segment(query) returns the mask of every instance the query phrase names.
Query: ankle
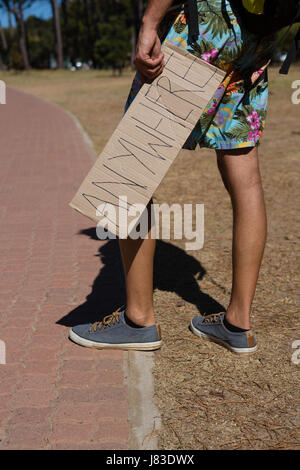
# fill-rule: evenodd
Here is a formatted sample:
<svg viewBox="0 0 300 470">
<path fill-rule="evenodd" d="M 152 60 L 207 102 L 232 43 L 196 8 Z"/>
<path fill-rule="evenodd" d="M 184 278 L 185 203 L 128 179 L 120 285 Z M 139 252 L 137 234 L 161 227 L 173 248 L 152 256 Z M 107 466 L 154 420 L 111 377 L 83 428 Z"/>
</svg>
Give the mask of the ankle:
<svg viewBox="0 0 300 470">
<path fill-rule="evenodd" d="M 225 318 L 230 324 L 236 327 L 247 330 L 251 329 L 250 324 L 250 309 L 246 308 L 241 308 L 237 310 L 237 309 L 230 306 L 229 306 L 226 312 Z"/>
<path fill-rule="evenodd" d="M 147 326 L 151 326 L 155 324 L 155 317 L 153 308 L 145 309 L 138 309 L 134 307 L 126 307 L 125 313 L 127 317 L 127 318 L 137 325 L 147 327 Z"/>
</svg>

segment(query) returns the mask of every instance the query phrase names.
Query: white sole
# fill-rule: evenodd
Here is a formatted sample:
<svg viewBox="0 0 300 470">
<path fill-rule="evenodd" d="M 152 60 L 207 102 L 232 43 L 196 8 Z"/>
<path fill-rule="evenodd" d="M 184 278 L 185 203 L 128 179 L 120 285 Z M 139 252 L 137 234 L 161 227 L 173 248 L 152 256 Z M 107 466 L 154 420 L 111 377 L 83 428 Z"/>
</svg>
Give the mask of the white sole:
<svg viewBox="0 0 300 470">
<path fill-rule="evenodd" d="M 69 338 L 74 342 L 82 346 L 91 348 L 100 349 L 111 349 L 132 350 L 147 351 L 156 350 L 161 347 L 162 341 L 158 341 L 150 343 L 123 343 L 118 344 L 102 343 L 96 342 L 89 340 L 83 338 L 78 335 L 70 328 L 69 334 Z"/>
<path fill-rule="evenodd" d="M 227 342 L 215 337 L 206 334 L 200 331 L 196 328 L 193 325 L 191 320 L 190 327 L 191 331 L 197 336 L 216 343 L 221 345 L 225 347 L 231 351 L 237 354 L 251 354 L 257 351 L 258 348 L 256 344 L 254 347 L 248 348 L 235 348 L 229 345 Z"/>
</svg>

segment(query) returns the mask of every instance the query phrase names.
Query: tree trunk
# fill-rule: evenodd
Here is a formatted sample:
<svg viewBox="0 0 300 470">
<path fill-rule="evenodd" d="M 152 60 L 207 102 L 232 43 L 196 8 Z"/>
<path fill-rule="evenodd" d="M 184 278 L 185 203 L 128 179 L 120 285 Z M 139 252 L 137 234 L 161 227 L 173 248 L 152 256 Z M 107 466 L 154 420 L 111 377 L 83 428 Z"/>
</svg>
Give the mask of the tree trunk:
<svg viewBox="0 0 300 470">
<path fill-rule="evenodd" d="M 94 67 L 95 64 L 93 46 L 92 29 L 90 15 L 89 3 L 88 0 L 83 0 L 85 12 L 85 18 L 87 33 L 87 40 L 88 46 L 87 44 L 88 58 L 90 61 L 91 59 Z"/>
<path fill-rule="evenodd" d="M 70 56 L 70 51 L 69 32 L 69 26 L 68 7 L 68 0 L 62 0 L 61 2 L 62 14 L 64 29 L 64 42 L 63 40 L 64 46 L 64 50 L 68 57 Z"/>
<path fill-rule="evenodd" d="M 7 11 L 8 17 L 9 31 L 10 35 L 10 39 L 13 39 L 13 30 L 12 23 L 11 12 L 9 10 Z"/>
<path fill-rule="evenodd" d="M 141 22 L 143 15 L 144 8 L 143 4 L 143 0 L 131 0 L 132 10 L 133 23 L 132 40 L 131 38 L 132 45 L 131 62 L 131 66 L 134 67 L 133 61 L 134 61 L 137 43 L 138 36 Z"/>
<path fill-rule="evenodd" d="M 61 30 L 60 18 L 58 5 L 57 0 L 50 0 L 51 2 L 53 13 L 53 17 L 55 29 L 56 38 L 57 58 L 57 62 L 59 70 L 64 68 L 63 51 L 63 48 Z"/>
<path fill-rule="evenodd" d="M 0 33 L 3 49 L 6 54 L 8 50 L 8 46 L 5 34 L 0 22 Z M 1 55 L 0 56 L 0 70 L 5 70 L 6 67 L 4 66 Z"/>
<path fill-rule="evenodd" d="M 7 40 L 3 29 L 1 23 L 0 24 L 0 34 L 1 38 L 4 51 L 7 52 L 8 48 Z"/>
<path fill-rule="evenodd" d="M 14 2 L 14 7 L 15 7 L 13 11 L 15 17 L 19 39 L 19 43 L 20 49 L 23 59 L 24 66 L 25 70 L 29 70 L 31 69 L 31 65 L 30 65 L 28 53 L 26 41 L 26 35 L 24 19 L 23 14 L 23 5 L 21 0 L 18 0 L 18 2 Z"/>
</svg>

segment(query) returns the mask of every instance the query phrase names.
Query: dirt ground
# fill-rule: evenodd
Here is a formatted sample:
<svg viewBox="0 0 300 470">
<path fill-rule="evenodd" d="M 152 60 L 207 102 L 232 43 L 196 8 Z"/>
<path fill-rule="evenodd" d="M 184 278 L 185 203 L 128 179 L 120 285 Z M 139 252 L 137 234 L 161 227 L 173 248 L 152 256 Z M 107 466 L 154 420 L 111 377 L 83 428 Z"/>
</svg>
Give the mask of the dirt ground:
<svg viewBox="0 0 300 470">
<path fill-rule="evenodd" d="M 260 149 L 260 162 L 268 215 L 268 239 L 252 312 L 252 326 L 256 334 L 259 346 L 258 353 L 247 358 L 240 358 L 220 346 L 198 339 L 187 329 L 191 318 L 199 312 L 216 312 L 226 309 L 229 300 L 231 283 L 231 236 L 232 218 L 230 202 L 219 176 L 214 152 L 208 150 L 182 151 L 155 194 L 156 202 L 205 204 L 205 242 L 202 250 L 186 252 L 184 248 L 185 241 L 171 240 L 158 241 L 155 268 L 155 292 L 154 297 L 157 319 L 161 326 L 164 342 L 162 349 L 155 353 L 156 363 L 154 371 L 157 404 L 162 415 L 162 426 L 159 435 L 161 449 L 283 449 L 300 448 L 299 365 L 292 363 L 293 341 L 300 340 L 299 317 L 299 171 L 300 149 L 299 105 L 291 104 L 292 81 L 300 78 L 300 67 L 294 67 L 288 77 L 280 76 L 277 69 L 270 69 L 270 102 L 266 128 Z M 101 149 L 120 118 L 132 78 L 132 73 L 112 78 L 98 72 L 53 72 L 50 81 L 48 72 L 31 72 L 27 74 L 2 74 L 1 78 L 11 85 L 34 93 L 56 102 L 76 114 L 94 142 L 97 152 Z"/>
<path fill-rule="evenodd" d="M 300 138 L 299 117 L 300 107 L 291 103 L 291 81 L 300 76 L 300 69 L 287 78 L 277 75 L 275 70 L 271 70 L 271 92 L 267 126 L 260 150 L 260 162 L 268 215 L 268 239 L 252 312 L 252 326 L 256 333 L 260 349 L 256 355 L 241 359 L 220 346 L 198 339 L 187 328 L 190 319 L 199 312 L 217 312 L 227 307 L 231 289 L 231 235 L 232 219 L 230 202 L 219 176 L 213 151 L 182 152 L 155 195 L 160 202 L 205 203 L 205 241 L 203 249 L 186 253 L 182 251 L 167 268 L 175 274 L 173 278 L 176 288 L 155 292 L 155 303 L 165 340 L 164 348 L 156 354 L 155 378 L 157 399 L 163 416 L 162 447 L 168 449 L 280 449 L 300 447 L 299 432 L 299 366 L 291 362 L 293 340 L 300 339 L 299 321 L 299 182 Z M 177 241 L 171 243 L 183 250 L 185 246 Z M 186 298 L 181 306 L 182 292 Z"/>
</svg>

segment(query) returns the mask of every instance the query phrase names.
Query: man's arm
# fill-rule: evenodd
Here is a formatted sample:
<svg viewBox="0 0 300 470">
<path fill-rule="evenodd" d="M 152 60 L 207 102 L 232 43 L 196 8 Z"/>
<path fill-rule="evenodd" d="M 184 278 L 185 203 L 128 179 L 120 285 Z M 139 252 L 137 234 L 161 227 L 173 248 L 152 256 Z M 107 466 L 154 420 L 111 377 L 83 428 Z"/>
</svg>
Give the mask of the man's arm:
<svg viewBox="0 0 300 470">
<path fill-rule="evenodd" d="M 163 59 L 164 57 L 161 51 L 161 42 L 158 36 L 157 31 L 160 23 L 164 17 L 167 11 L 172 4 L 174 0 L 150 0 L 142 21 L 142 25 L 140 30 L 134 63 L 143 81 L 151 81 L 161 74 L 164 66 Z"/>
</svg>

